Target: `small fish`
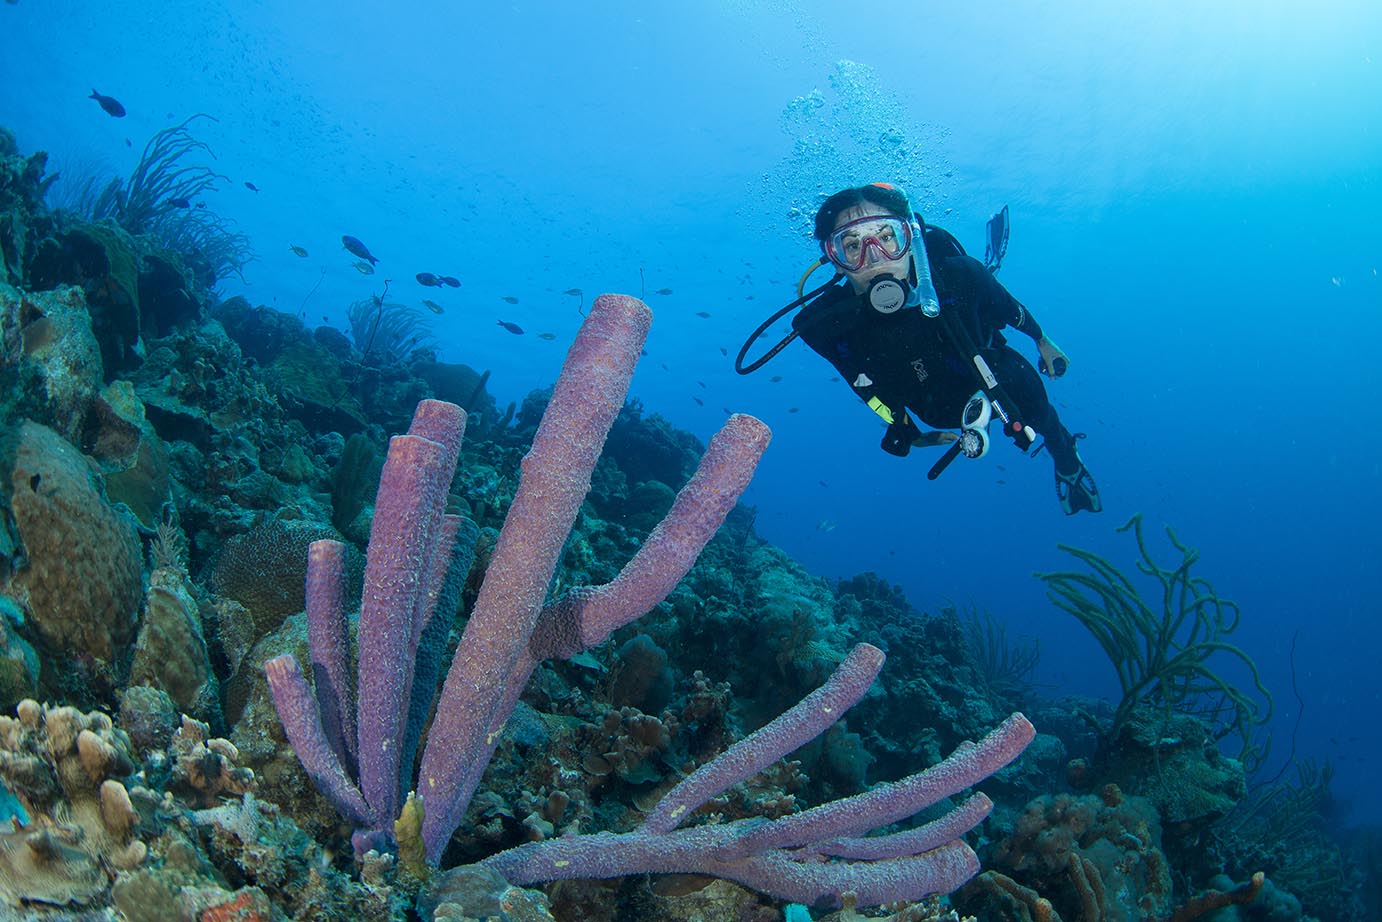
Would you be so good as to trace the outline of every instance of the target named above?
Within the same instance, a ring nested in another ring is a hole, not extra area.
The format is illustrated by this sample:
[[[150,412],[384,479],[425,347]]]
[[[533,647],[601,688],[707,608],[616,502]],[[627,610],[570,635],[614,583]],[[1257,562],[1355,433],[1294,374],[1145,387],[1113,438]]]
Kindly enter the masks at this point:
[[[177,208],[186,209],[191,207],[191,201],[186,197],[177,197],[175,198],[170,198],[167,200],[170,205]]]
[[[700,406],[704,406],[704,402],[701,398],[693,396],[692,398],[695,403]]]
[[[362,260],[357,260],[352,264],[357,271],[364,275],[372,275],[376,272],[371,264]]]
[[[745,297],[745,300],[756,300],[756,295],[754,295],[750,294]]]
[[[838,383],[841,379],[837,376],[832,376],[829,380],[830,383]]]
[[[300,246],[290,244],[289,249],[294,255],[300,258],[304,258],[309,255],[307,250]]]
[[[799,407],[792,406],[788,409],[787,413],[795,413],[799,412]]]
[[[783,381],[783,376],[779,375],[775,375],[770,378],[770,383],[777,383]]]
[[[516,335],[523,335],[524,331],[520,326],[515,323],[500,320],[497,325],[499,325],[509,332]]]
[[[1007,481],[1003,479],[998,479],[997,478],[996,483],[1000,485],[1006,485]]]
[[[87,98],[96,100],[102,109],[109,115],[116,118],[126,117],[126,109],[119,101],[112,97],[104,95],[93,89],[91,95]]]
[[[536,334],[538,338],[549,341],[555,340],[557,337],[555,333],[549,332],[540,332],[542,333]]]
[[[704,311],[698,311],[695,315],[700,318],[707,319],[711,317],[711,313]]]
[[[583,296],[583,289],[573,287],[566,290],[563,294],[570,296]]]
[[[127,138],[125,140],[126,146],[132,148],[133,144],[131,139]]]
[[[515,304],[519,303],[519,299],[514,296],[504,296],[500,299],[510,304]]]
[[[727,407],[722,407],[723,412],[728,415],[732,415],[733,411]]]
[[[718,348],[722,355],[727,357],[728,353],[726,347],[722,346]]]
[[[707,388],[707,385],[702,381],[698,380],[696,383],[703,389]]]
[[[666,371],[670,371],[670,370],[666,364],[667,363],[660,363],[660,366],[662,370]]]
[[[836,529],[836,523],[833,522],[827,519],[823,519],[817,524],[816,529],[823,532],[830,532]]]
[[[673,294],[673,290],[669,288],[664,288],[656,290],[655,294],[665,296]]]
[[[378,262],[377,258],[372,255],[366,245],[360,239],[347,235],[343,235],[341,239],[344,249],[362,259],[367,260],[370,264],[374,264]]]
[[[423,286],[432,287],[437,287],[442,284],[440,280],[436,275],[426,272],[420,272],[415,275],[417,282]]]
[[[422,299],[422,304],[429,310],[435,314],[440,315],[444,313],[444,310],[442,306],[436,302],[429,299]]]
[[[253,183],[249,181],[245,181],[244,186],[251,191],[256,193],[260,191],[258,187]]]
[[[462,285],[458,278],[443,275],[437,277],[440,283],[453,288],[458,288]]]

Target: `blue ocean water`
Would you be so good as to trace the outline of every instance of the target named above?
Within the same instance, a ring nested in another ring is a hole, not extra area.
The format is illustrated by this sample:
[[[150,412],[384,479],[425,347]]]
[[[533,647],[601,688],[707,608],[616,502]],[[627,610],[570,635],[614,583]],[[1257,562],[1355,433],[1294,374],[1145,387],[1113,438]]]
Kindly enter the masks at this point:
[[[1135,548],[1114,530],[1137,511],[1202,551],[1198,571],[1243,608],[1236,640],[1255,659],[1276,699],[1271,772],[1294,753],[1336,763],[1335,789],[1354,822],[1382,820],[1377,730],[1382,498],[1376,349],[1382,344],[1382,129],[1382,7],[1358,0],[1311,5],[1075,2],[1019,4],[647,3],[104,3],[22,0],[0,6],[0,122],[69,177],[128,172],[151,134],[202,111],[196,130],[229,180],[206,202],[251,237],[259,258],[223,290],[346,329],[345,307],[391,283],[390,298],[444,305],[432,326],[444,359],[489,369],[501,404],[552,381],[589,297],[608,290],[644,296],[657,313],[632,393],[651,411],[708,440],[728,410],[755,414],[773,426],[774,441],[748,494],[760,532],[827,578],[874,569],[922,608],[975,604],[1042,642],[1042,677],[1054,691],[1117,692],[1110,663],[1073,621],[1050,605],[1032,572],[1065,567],[1060,542],[1099,551],[1131,570]],[[1050,466],[1001,444],[982,462],[958,462],[935,484],[924,479],[932,456],[892,459],[876,447],[883,431],[822,360],[797,343],[752,377],[736,376],[731,360],[750,329],[786,301],[816,252],[807,227],[819,201],[840,187],[878,179],[902,183],[924,215],[982,254],[984,221],[1005,203],[1012,209],[1012,245],[999,276],[1073,359],[1069,376],[1048,386],[1106,497],[1102,515],[1064,518],[1053,499]],[[338,241],[356,235],[381,259],[376,276],[360,276]],[[463,287],[438,293],[412,281],[420,270],[457,276]],[[112,120],[86,97],[94,89],[122,100],[129,116]]]

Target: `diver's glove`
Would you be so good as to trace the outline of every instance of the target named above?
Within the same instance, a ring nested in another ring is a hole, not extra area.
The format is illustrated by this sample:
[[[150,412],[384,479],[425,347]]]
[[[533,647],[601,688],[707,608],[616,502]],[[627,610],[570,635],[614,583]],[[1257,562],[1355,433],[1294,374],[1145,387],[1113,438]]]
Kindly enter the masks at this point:
[[[1065,353],[1048,338],[1043,335],[1036,343],[1040,354],[1039,369],[1041,373],[1053,378],[1060,378],[1068,368],[1069,360]]]
[[[916,425],[906,413],[902,413],[896,420],[887,426],[881,445],[882,449],[890,454],[900,457],[905,457],[909,452],[916,439],[923,435]]]

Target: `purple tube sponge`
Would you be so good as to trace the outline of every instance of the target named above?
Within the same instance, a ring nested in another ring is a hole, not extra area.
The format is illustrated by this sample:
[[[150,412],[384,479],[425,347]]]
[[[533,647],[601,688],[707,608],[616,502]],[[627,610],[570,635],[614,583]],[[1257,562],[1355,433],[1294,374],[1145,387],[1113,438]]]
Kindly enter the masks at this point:
[[[747,820],[676,829],[699,804],[743,780],[822,732],[865,693],[884,659],[880,650],[865,644],[856,646],[826,684],[783,715],[725,751],[668,792],[636,832],[568,836],[519,846],[481,861],[517,886],[571,878],[604,878],[646,873],[701,873],[731,879],[786,901],[839,906],[844,891],[855,891],[860,906],[874,905],[955,890],[978,871],[978,859],[959,837],[984,819],[993,803],[978,793],[939,819],[910,831],[882,836],[861,835],[909,816],[986,778],[1018,756],[1034,736],[1033,726],[1016,713],[977,744],[966,744],[936,766],[895,783],[877,785],[870,791],[776,820]]]
[[[694,477],[681,491],[672,509],[613,583],[580,589],[546,605],[547,586],[586,492],[608,430],[621,406],[651,320],[647,307],[634,298],[607,295],[597,298],[570,351],[531,449],[522,461],[522,477],[476,603],[444,684],[422,755],[417,788],[423,807],[422,837],[428,859],[435,863],[461,819],[507,718],[537,663],[545,657],[574,655],[657,605],[684,576],[746,487],[770,437],[766,426],[751,417],[734,415],[712,441]],[[448,626],[474,541],[474,529],[442,513],[459,450],[465,415],[449,403],[421,403],[408,435],[393,438],[381,481],[368,553],[360,625],[358,678],[351,684],[340,545],[324,541],[310,551],[307,608],[315,698],[291,656],[266,663],[274,699],[290,740],[314,781],[348,817],[363,826],[353,838],[359,848],[388,842],[410,773],[418,732],[434,693],[435,654]]]

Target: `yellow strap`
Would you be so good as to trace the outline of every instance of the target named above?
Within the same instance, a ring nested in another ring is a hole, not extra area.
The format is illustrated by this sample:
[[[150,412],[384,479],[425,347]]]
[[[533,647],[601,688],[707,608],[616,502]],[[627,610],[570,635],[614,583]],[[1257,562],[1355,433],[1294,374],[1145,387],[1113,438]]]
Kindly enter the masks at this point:
[[[802,297],[805,285],[810,276],[819,268],[826,264],[823,258],[814,262],[805,272],[800,278],[797,287],[797,293],[798,299]]]
[[[895,421],[891,410],[885,403],[875,396],[868,400],[867,405],[878,415],[882,418],[884,422],[890,425]]]

